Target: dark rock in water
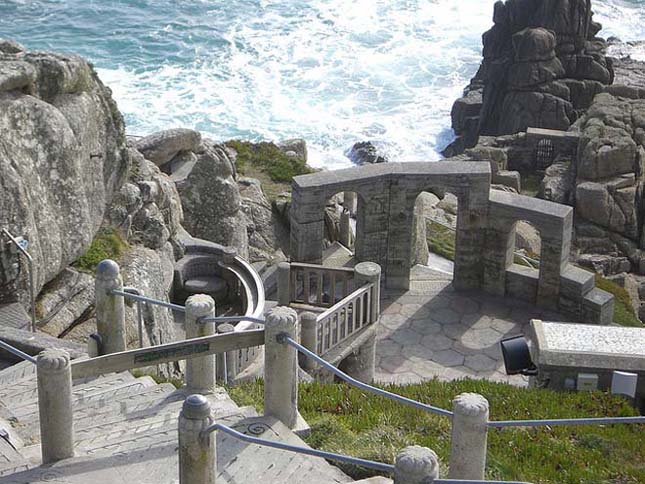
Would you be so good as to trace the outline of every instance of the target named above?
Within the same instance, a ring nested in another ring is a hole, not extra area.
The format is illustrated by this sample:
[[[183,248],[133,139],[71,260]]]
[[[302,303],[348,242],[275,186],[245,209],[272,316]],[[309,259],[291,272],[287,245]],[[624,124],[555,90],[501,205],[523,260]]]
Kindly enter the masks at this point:
[[[449,154],[454,155],[475,145],[478,135],[496,136],[524,131],[529,127],[535,127],[566,130],[590,106],[594,96],[613,81],[614,73],[611,61],[605,56],[606,42],[596,37],[601,25],[593,21],[590,0],[508,0],[495,3],[492,29],[483,34],[483,61],[477,73],[464,92],[464,96],[455,102],[452,112],[452,125],[459,139],[449,148]]]
[[[362,165],[366,163],[383,163],[389,161],[384,154],[380,153],[377,147],[371,141],[367,141],[363,142],[357,142],[352,147],[345,155],[355,164]]]

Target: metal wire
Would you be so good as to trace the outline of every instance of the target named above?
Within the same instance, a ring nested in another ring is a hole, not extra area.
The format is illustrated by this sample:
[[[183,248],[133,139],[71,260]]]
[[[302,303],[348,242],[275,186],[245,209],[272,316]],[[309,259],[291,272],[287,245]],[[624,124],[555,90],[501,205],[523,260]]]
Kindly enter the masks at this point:
[[[150,298],[145,296],[132,294],[124,291],[114,289],[109,292],[113,295],[121,296],[125,298],[129,298],[133,300],[156,305],[170,309],[174,311],[185,312],[185,307],[180,305],[175,304]]]
[[[490,421],[487,426],[494,428],[521,427],[550,426],[590,425],[628,424],[645,424],[645,415],[638,417],[611,417],[589,418],[556,419],[532,420]]]
[[[412,399],[383,390],[357,380],[351,377],[306,348],[300,345],[287,335],[282,335],[278,342],[288,344],[315,361],[326,369],[330,371],[343,380],[352,385],[364,390],[384,397],[401,403],[413,406],[420,409],[444,416],[449,417],[453,417],[453,412],[437,407],[422,403]]]
[[[334,461],[343,462],[390,473],[394,471],[393,465],[343,455],[279,442],[266,440],[241,433],[223,424],[216,423],[211,425],[202,431],[202,436],[206,436],[214,431],[219,430],[240,440],[246,442],[296,453],[314,456]]]
[[[0,347],[18,357],[22,359],[30,362],[34,364],[37,364],[37,359],[10,345],[1,340],[0,341]]]
[[[222,323],[244,321],[248,321],[264,325],[266,320],[258,318],[247,316],[239,315],[234,316],[225,316],[205,317],[199,318],[197,322],[200,323],[214,322],[217,323],[221,322]]]

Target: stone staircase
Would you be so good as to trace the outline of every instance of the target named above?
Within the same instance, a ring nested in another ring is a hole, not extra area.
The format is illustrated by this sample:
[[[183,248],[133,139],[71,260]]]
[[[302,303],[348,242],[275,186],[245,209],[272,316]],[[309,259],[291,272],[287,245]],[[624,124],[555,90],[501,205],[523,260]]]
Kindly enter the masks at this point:
[[[39,421],[35,368],[31,363],[23,362],[0,371],[0,484],[15,484],[55,482],[66,484],[165,484],[178,483],[178,448],[177,419],[186,394],[167,383],[157,384],[148,376],[138,378],[127,372],[74,381],[73,400],[75,439],[75,457],[48,465],[41,465]],[[256,482],[305,484],[353,482],[350,478],[324,460],[242,442],[219,432],[216,437],[218,481],[239,484]],[[260,417],[252,407],[238,407],[223,389],[219,388],[207,397],[211,403],[214,419],[244,433],[266,439],[304,446],[304,442],[280,422],[270,417]]]

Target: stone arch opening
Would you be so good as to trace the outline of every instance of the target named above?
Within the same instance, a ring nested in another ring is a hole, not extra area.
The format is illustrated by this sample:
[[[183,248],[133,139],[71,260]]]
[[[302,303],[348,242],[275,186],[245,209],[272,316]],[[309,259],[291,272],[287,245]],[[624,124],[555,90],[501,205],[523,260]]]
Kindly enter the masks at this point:
[[[506,260],[506,293],[523,300],[534,303],[537,301],[540,276],[540,261],[542,253],[542,236],[540,230],[533,224],[525,220],[516,220],[509,233]]]
[[[412,230],[411,267],[422,266],[429,268],[437,276],[444,276],[452,280],[456,250],[458,210],[458,199],[455,194],[441,190],[429,189],[418,194],[414,203]],[[414,269],[411,277],[415,276]]]
[[[329,250],[333,246],[338,249],[344,249],[348,256],[354,258],[356,251],[356,243],[358,235],[358,216],[359,194],[354,191],[342,191],[333,195],[326,201],[324,217],[325,237],[323,242],[325,250]]]

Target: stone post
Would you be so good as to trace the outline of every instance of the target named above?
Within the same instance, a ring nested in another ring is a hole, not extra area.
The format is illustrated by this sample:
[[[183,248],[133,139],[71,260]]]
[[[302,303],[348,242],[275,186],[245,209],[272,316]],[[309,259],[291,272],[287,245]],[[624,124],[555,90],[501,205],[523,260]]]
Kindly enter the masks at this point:
[[[371,262],[361,262],[354,267],[354,276],[357,288],[367,283],[374,283],[374,288],[371,300],[371,318],[370,322],[374,323],[378,320],[380,313],[380,290],[381,268],[378,264]]]
[[[340,229],[339,242],[344,246],[349,249],[353,247],[352,234],[349,211],[345,209],[341,212],[340,221]]]
[[[362,382],[370,384],[373,382],[375,374],[376,335],[375,331],[356,351],[345,358],[342,364],[342,370],[352,377]]]
[[[215,332],[215,324],[211,322],[205,323],[197,322],[201,317],[211,317],[215,315],[215,303],[211,296],[201,294],[197,294],[189,297],[186,301],[185,308],[185,325],[186,339],[190,339],[213,335]],[[189,390],[196,393],[208,393],[213,391],[215,387],[215,354],[205,356],[187,359],[186,364],[186,384]]]
[[[396,457],[395,461],[394,480],[394,484],[432,484],[435,480],[439,478],[439,462],[436,453],[428,448],[414,445],[404,448]]]
[[[311,312],[305,312],[300,315],[301,333],[301,344],[309,350],[317,354],[318,348],[318,336],[317,315]],[[317,369],[318,365],[310,358],[299,353],[300,365],[305,371],[313,371]]]
[[[46,349],[37,356],[37,383],[42,459],[44,465],[74,456],[74,441],[72,399],[72,382],[70,356],[66,351],[59,349]]]
[[[227,383],[232,381],[235,377],[237,373],[237,364],[238,360],[237,355],[239,350],[234,350],[219,354],[216,356],[216,367],[218,380],[223,381]],[[232,333],[236,330],[232,324],[225,323],[218,326],[217,330],[218,334],[225,334]]]
[[[203,395],[189,395],[183,404],[178,421],[179,455],[179,484],[216,484],[216,444],[215,435],[212,431],[208,436],[201,436],[202,431],[212,424],[210,402]]]
[[[290,272],[290,264],[287,262],[280,262],[277,267],[277,280],[278,302],[278,306],[287,306],[291,303]]]
[[[269,312],[266,318],[265,329],[265,356],[264,379],[264,413],[278,419],[291,429],[296,427],[298,412],[297,408],[298,402],[298,373],[297,350],[285,343],[278,342],[278,336],[287,335],[296,340],[298,314],[293,309],[285,307],[276,307]]]
[[[101,355],[126,351],[125,331],[125,316],[124,297],[111,295],[111,290],[123,290],[123,283],[118,264],[112,260],[106,259],[99,263],[97,267],[95,284],[96,312],[96,321],[98,333],[101,338]]]
[[[473,393],[464,393],[457,396],[453,401],[453,412],[451,449],[449,467],[449,479],[460,479],[483,480],[485,472],[487,447],[487,437],[489,410],[489,403],[483,396]]]
[[[343,197],[343,205],[344,209],[348,210],[350,215],[355,216],[357,211],[357,196],[356,192],[349,192],[345,191]]]

